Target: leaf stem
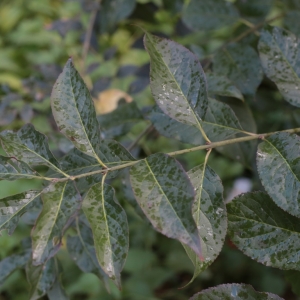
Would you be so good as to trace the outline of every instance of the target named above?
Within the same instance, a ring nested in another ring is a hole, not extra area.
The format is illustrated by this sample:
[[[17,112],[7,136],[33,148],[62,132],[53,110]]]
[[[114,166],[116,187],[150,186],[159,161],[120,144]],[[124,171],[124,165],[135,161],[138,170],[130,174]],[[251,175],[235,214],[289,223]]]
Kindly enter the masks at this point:
[[[129,151],[133,149],[143,137],[149,134],[154,128],[155,127],[151,124],[141,132],[135,140],[128,146],[127,150]]]

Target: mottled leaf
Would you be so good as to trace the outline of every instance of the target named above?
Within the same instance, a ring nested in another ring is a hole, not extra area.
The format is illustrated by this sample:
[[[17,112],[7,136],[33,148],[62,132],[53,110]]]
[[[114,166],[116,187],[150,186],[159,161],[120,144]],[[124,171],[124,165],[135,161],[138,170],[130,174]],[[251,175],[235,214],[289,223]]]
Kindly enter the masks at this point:
[[[136,0],[113,0],[115,1],[107,0],[102,0],[101,3],[98,22],[98,25],[101,33],[108,32],[112,31],[117,23],[122,20],[129,16],[134,9],[136,4]]]
[[[261,34],[258,48],[262,65],[265,73],[277,86],[284,99],[293,105],[300,107],[300,59],[299,44],[300,46],[299,38],[293,34],[281,28],[275,27],[267,27]]]
[[[59,129],[67,138],[71,140],[78,149],[88,155],[94,157],[102,166],[103,163],[97,154],[101,145],[99,124],[97,120],[93,102],[90,93],[83,80],[73,65],[72,61],[70,58],[59,76],[53,88],[51,98],[52,113]]]
[[[263,78],[263,73],[260,61],[258,56],[254,49],[251,46],[243,44],[232,43],[225,48],[223,48],[217,52],[214,56],[213,61],[213,65],[214,73],[225,76],[231,80],[243,94],[250,95],[254,95],[258,86],[261,82]]]
[[[243,130],[236,116],[230,107],[226,104],[211,98],[209,98],[208,108],[204,119],[201,123],[204,131],[211,141],[219,141],[234,137],[238,133],[242,133]],[[205,142],[200,132],[196,126],[189,125],[180,123],[163,113],[158,107],[154,107],[148,116],[151,121],[157,130],[164,136],[177,139],[183,142],[198,145],[204,144]]]
[[[3,148],[9,157],[10,156],[15,157],[17,160],[22,161],[30,165],[45,165],[62,174],[65,175],[60,169],[59,164],[49,149],[49,148],[46,136],[39,132],[30,124],[26,124],[17,132],[8,131],[4,131],[0,133],[0,140],[2,143]]]
[[[182,18],[184,23],[193,30],[207,30],[216,29],[225,26],[234,24],[238,20],[239,16],[238,12],[231,2],[220,0],[213,0],[215,1],[207,0],[191,0],[188,5],[184,9]]]
[[[213,74],[214,73],[207,73],[206,76],[208,84],[208,92],[210,96],[217,95],[231,97],[233,97],[241,100],[244,101],[244,98],[242,94],[232,82],[227,78],[225,76]]]
[[[144,39],[145,46],[150,56],[151,63],[150,68],[150,84],[152,93],[157,104],[166,114],[180,122],[186,124],[193,125],[201,129],[201,121],[204,117],[206,112],[208,103],[207,92],[207,86],[204,72],[196,56],[187,49],[180,45],[172,41],[165,39],[146,33]]]
[[[22,247],[24,247],[22,253],[18,254],[14,254],[5,258],[1,261],[0,262],[0,286],[5,283],[6,278],[13,272],[17,269],[20,268],[24,267],[27,262],[30,258],[31,253],[31,249],[27,247],[28,242],[26,238],[22,243]]]
[[[280,132],[272,135],[264,139],[262,143],[259,144],[257,154],[257,167],[261,181],[267,192],[272,198],[276,204],[284,210],[295,216],[300,217],[300,141],[300,137],[295,134]]]
[[[40,201],[40,197],[41,193],[40,191],[28,191],[18,194],[0,199],[0,231],[7,229],[9,236],[13,233],[16,227],[21,216],[32,208]]]
[[[195,267],[194,274],[191,282],[214,261],[219,254],[223,246],[227,229],[227,222],[226,207],[223,198],[223,187],[220,179],[216,173],[211,168],[205,164],[202,164],[194,168],[187,173],[190,179],[192,184],[196,190],[196,197],[192,209],[193,217],[196,223],[201,241],[202,254],[204,259],[202,262],[188,246],[183,246]]]
[[[275,267],[286,270],[292,269],[296,270],[300,270],[299,248],[300,246],[300,226],[299,219],[290,215],[278,207],[266,193],[259,192],[249,193],[239,196],[227,205],[228,221],[228,231],[231,239],[236,246],[245,254],[255,260],[265,265]]]
[[[115,199],[114,190],[111,186],[104,184],[104,179],[102,182],[91,187],[84,198],[82,206],[84,212],[91,226],[93,232],[96,254],[100,265],[108,276],[116,282],[119,288],[121,288],[121,278],[120,274],[126,260],[129,244],[128,236],[129,234],[126,213],[120,205]]]
[[[29,179],[38,178],[40,177],[38,173],[33,170],[25,163],[16,159],[9,157],[5,157],[0,155],[0,179],[10,180],[25,179]]]
[[[101,268],[97,260],[92,231],[87,225],[83,222],[76,221],[77,235],[72,237],[68,236],[67,241],[67,248],[70,255],[77,265],[83,272],[88,273],[93,273],[97,276],[107,284],[108,277]]]
[[[255,291],[251,285],[232,283],[234,284],[229,284],[219,285],[212,288],[206,289],[190,298],[190,300],[217,300],[221,299],[228,300],[234,299],[239,300],[284,300],[276,295],[271,293],[259,292]]]
[[[29,297],[30,300],[34,300],[39,299],[44,296],[47,292],[53,285],[56,279],[55,260],[52,258],[42,265],[36,266],[33,265],[31,260],[27,263],[26,268],[26,272],[27,280],[30,286]]]
[[[140,206],[145,214],[156,230],[167,236],[178,240],[182,243],[189,246],[197,255],[201,260],[202,256],[200,241],[196,225],[192,215],[192,206],[195,196],[193,187],[181,165],[173,158],[161,153],[157,153],[146,158],[131,167],[130,174],[133,191]]]
[[[115,110],[110,113],[101,115],[97,117],[100,124],[102,130],[101,134],[103,138],[114,138],[125,134],[130,131],[133,125],[142,120],[143,120],[143,117],[135,102],[131,102],[117,107]]]
[[[37,265],[43,263],[57,252],[61,245],[61,240],[66,229],[78,212],[81,204],[81,198],[73,182],[65,181],[63,182],[59,182],[53,183],[43,190],[42,198],[43,202],[43,208],[32,231],[33,263]]]

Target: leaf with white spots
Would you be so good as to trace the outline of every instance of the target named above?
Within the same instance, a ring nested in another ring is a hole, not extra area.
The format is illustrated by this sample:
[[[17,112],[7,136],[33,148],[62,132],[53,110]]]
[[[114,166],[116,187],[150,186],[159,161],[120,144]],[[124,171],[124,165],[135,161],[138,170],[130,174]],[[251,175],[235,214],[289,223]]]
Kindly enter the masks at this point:
[[[264,139],[262,143],[259,144],[257,154],[257,168],[261,181],[267,192],[276,204],[284,210],[297,217],[300,217],[300,137],[295,134],[285,133],[287,132],[280,132],[272,135]]]
[[[84,198],[82,206],[84,212],[91,226],[93,232],[96,254],[99,263],[103,270],[112,280],[116,282],[117,286],[121,289],[121,278],[120,274],[126,259],[129,246],[127,217],[125,212],[118,202],[115,200],[114,189],[110,186],[105,184],[103,179],[102,182],[91,187]]]
[[[232,200],[227,206],[228,222],[228,232],[232,241],[242,252],[256,261],[268,266],[279,268],[285,270],[300,270],[300,259],[299,255],[300,239],[300,226],[299,219],[291,215],[278,207],[266,193],[260,192],[254,192],[241,195]]]
[[[157,153],[146,158],[133,165],[130,170],[130,176],[132,187],[138,203],[148,219],[156,230],[168,237],[176,239],[193,249],[193,250],[201,260],[202,254],[200,240],[195,222],[192,215],[192,206],[195,196],[194,189],[186,173],[178,162],[173,158],[161,153]]]
[[[261,34],[258,48],[261,61],[264,71],[269,78],[276,84],[280,92],[286,101],[295,106],[300,107],[300,53],[299,49],[300,43],[300,39],[293,34],[281,28],[268,26]]]
[[[195,267],[193,278],[191,279],[190,283],[216,259],[222,249],[225,239],[227,228],[227,222],[226,207],[223,198],[223,187],[220,179],[216,173],[205,163],[192,169],[187,173],[190,179],[192,184],[196,189],[196,197],[192,209],[193,217],[196,223],[201,241],[202,256],[204,260],[202,262],[189,247],[185,246],[184,247],[187,253]]]
[[[68,226],[77,215],[81,204],[81,196],[79,195],[74,183],[70,181],[65,181],[63,182],[59,182],[53,183],[43,190],[42,194],[43,206],[42,210],[31,233],[32,238],[33,258],[33,263],[37,265],[45,263],[50,257],[54,256],[61,246],[61,241],[64,233]]]

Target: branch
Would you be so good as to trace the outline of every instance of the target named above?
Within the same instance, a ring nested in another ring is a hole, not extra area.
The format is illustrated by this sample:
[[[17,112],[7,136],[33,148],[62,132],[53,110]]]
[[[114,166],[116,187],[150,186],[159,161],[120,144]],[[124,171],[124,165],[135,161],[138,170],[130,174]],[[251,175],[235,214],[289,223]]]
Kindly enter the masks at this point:
[[[260,134],[252,134],[248,136],[237,138],[216,142],[213,142],[209,144],[198,146],[192,148],[180,150],[172,152],[166,154],[170,156],[174,156],[178,155],[192,152],[200,150],[208,150],[219,147],[237,143],[254,140],[259,139],[263,139],[273,134],[280,132],[296,133],[300,132],[300,128],[291,129],[273,132]],[[66,178],[56,178],[40,177],[40,179],[57,182],[63,182],[69,180],[73,180],[84,177],[102,173],[105,174],[112,171],[118,170],[129,167],[137,163],[142,160],[133,161],[113,167],[86,173],[74,176],[70,176]]]

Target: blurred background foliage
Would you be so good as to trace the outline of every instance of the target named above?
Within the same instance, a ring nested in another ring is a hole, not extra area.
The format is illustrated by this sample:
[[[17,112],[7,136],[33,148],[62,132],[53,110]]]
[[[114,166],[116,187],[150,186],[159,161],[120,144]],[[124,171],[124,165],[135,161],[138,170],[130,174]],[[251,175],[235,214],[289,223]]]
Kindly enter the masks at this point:
[[[24,124],[30,122],[40,131],[48,135],[51,149],[59,158],[71,148],[70,143],[58,133],[51,114],[50,101],[51,89],[68,57],[72,57],[75,65],[85,80],[91,91],[103,130],[103,137],[115,138],[131,148],[134,155],[141,157],[157,152],[166,152],[191,146],[163,137],[153,129],[138,142],[132,144],[148,125],[147,116],[150,107],[154,105],[149,86],[149,58],[143,46],[141,27],[155,34],[173,39],[187,47],[198,56],[207,71],[210,67],[211,55],[222,45],[259,23],[278,15],[283,15],[271,24],[282,26],[300,35],[300,6],[298,0],[281,1],[271,0],[232,0],[241,17],[235,23],[208,30],[188,28],[183,21],[182,14],[189,1],[179,0],[104,0],[100,1],[92,0],[0,0],[0,129],[18,129]],[[272,292],[286,299],[297,299],[286,279],[300,275],[266,267],[251,260],[241,253],[227,240],[223,249],[216,261],[187,288],[178,289],[189,282],[193,273],[192,265],[180,244],[155,232],[147,222],[140,216],[132,205],[132,192],[127,188],[126,179],[121,178],[112,183],[117,189],[117,197],[127,211],[130,229],[130,250],[122,276],[123,290],[119,292],[112,284],[110,294],[95,275],[82,273],[69,256],[64,246],[58,255],[63,267],[62,280],[67,293],[71,299],[126,299],[130,300],[185,299],[202,289],[222,283],[241,282],[252,284],[256,290]],[[258,132],[267,132],[300,126],[300,111],[284,101],[273,83],[265,78],[254,96],[249,96],[246,100],[254,115]],[[250,178],[254,189],[261,189],[255,169],[225,157],[214,151],[210,157],[209,164],[221,178],[225,188],[225,199],[231,192],[237,178]],[[29,287],[23,270],[17,270],[4,282],[0,282],[0,300],[17,299],[27,299]],[[30,228],[24,220],[11,237],[4,233],[0,238],[0,259],[18,251],[21,239],[29,235]],[[40,188],[40,182],[22,180],[14,182],[0,181],[0,198],[26,190]],[[188,169],[204,161],[205,152],[195,152],[177,158]],[[249,44],[256,48],[258,37],[254,30],[239,42]]]

